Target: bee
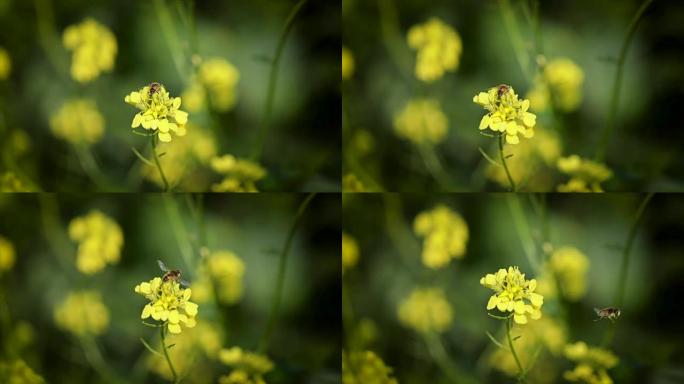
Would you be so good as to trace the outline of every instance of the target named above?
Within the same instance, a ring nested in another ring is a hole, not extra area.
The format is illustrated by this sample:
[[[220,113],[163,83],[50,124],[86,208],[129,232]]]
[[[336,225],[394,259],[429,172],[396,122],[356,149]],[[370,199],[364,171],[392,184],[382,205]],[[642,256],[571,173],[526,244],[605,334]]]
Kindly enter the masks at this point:
[[[171,280],[175,281],[182,285],[185,289],[191,285],[186,281],[181,278],[182,272],[178,269],[172,270],[167,267],[161,260],[157,260],[158,265],[160,270],[164,272],[162,279],[165,282]]]
[[[501,84],[497,86],[497,92],[498,98],[500,98],[504,95],[510,91],[510,86],[505,84]]]
[[[612,322],[618,318],[619,318],[621,314],[621,310],[619,308],[611,307],[607,307],[602,309],[594,308],[594,312],[600,317],[593,321],[598,321],[602,319],[607,319],[611,321]]]
[[[161,84],[157,82],[153,82],[149,84],[149,96],[151,96],[161,90]]]

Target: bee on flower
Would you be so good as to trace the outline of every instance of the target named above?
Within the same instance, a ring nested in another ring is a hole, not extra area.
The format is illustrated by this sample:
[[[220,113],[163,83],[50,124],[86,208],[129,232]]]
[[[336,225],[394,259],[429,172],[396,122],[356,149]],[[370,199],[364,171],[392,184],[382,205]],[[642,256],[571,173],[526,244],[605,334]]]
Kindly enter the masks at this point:
[[[534,135],[534,128],[536,124],[536,115],[528,111],[530,105],[530,101],[526,99],[521,100],[512,87],[508,85],[502,84],[491,88],[473,97],[473,102],[483,107],[487,112],[482,118],[479,127],[480,130],[490,129],[492,131],[501,135],[505,135],[506,142],[510,144],[519,144],[519,134],[526,138],[532,138]]]
[[[176,136],[184,136],[186,133],[186,124],[188,120],[188,113],[184,111],[180,110],[181,102],[181,97],[170,97],[169,93],[163,85],[155,82],[143,87],[138,91],[132,92],[125,97],[125,102],[141,110],[134,117],[131,126],[133,128],[137,128],[141,126],[146,130],[152,131],[152,133],[157,135],[160,141],[169,143],[172,139],[171,133],[173,132]]]
[[[510,267],[507,269],[500,269],[494,274],[488,274],[480,279],[480,284],[495,291],[487,303],[487,310],[491,310],[495,308],[504,313],[509,312],[513,315],[513,320],[518,324],[524,324],[528,323],[528,316],[534,320],[541,318],[541,308],[543,304],[543,296],[535,292],[537,285],[536,279],[527,280],[524,274],[519,271],[518,267]]]
[[[156,277],[149,281],[141,283],[134,288],[135,292],[145,297],[150,302],[145,305],[141,314],[141,319],[145,320],[151,317],[154,320],[162,322],[162,326],[167,328],[170,333],[177,334],[182,332],[181,324],[188,328],[193,328],[196,324],[196,317],[198,313],[198,305],[190,301],[192,293],[191,288],[183,288],[177,279],[163,279],[160,277]]]

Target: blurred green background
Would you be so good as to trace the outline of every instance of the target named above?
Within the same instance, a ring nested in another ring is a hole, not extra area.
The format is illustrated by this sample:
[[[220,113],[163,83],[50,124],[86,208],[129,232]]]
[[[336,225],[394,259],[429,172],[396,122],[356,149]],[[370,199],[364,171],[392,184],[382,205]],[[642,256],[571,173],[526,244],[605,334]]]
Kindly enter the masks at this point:
[[[21,358],[49,383],[112,383],[89,363],[96,357],[91,350],[84,350],[79,338],[56,325],[53,312],[70,292],[83,289],[99,291],[109,313],[109,326],[94,341],[114,376],[128,383],[153,383],[170,382],[158,376],[155,366],[165,367],[165,361],[154,357],[140,342],[141,337],[154,346],[158,346],[158,331],[141,324],[140,315],[147,300],[133,291],[136,285],[162,275],[155,260],[162,259],[170,268],[180,268],[193,289],[191,300],[200,303],[196,327],[168,337],[168,343],[180,343],[171,352],[177,366],[182,366],[183,382],[216,383],[220,375],[227,375],[231,369],[209,354],[219,344],[223,349],[235,346],[254,352],[263,334],[275,295],[279,255],[298,208],[305,196],[280,194],[256,195],[205,195],[203,201],[206,245],[211,253],[222,250],[233,251],[245,265],[242,298],[233,304],[199,301],[199,224],[193,212],[199,201],[199,195],[126,195],[108,194],[92,195],[64,194],[59,196],[45,194],[37,196],[0,196],[0,236],[12,243],[16,252],[16,264],[8,271],[0,272],[0,292],[3,299],[1,340],[3,361]],[[291,246],[279,315],[266,353],[276,367],[264,377],[268,383],[339,382],[340,343],[340,201],[338,196],[322,194],[314,197],[301,219]],[[124,240],[120,261],[93,275],[80,274],[75,267],[77,243],[69,239],[66,230],[72,218],[86,214],[92,210],[98,210],[114,220],[122,229]],[[172,354],[182,347],[182,356]],[[186,258],[193,267],[186,266]]]
[[[585,277],[586,291],[575,300],[545,295],[542,320],[530,320],[526,326],[514,327],[513,336],[519,335],[523,338],[515,342],[524,361],[528,362],[532,351],[523,349],[533,337],[541,338],[542,350],[528,377],[531,383],[564,382],[562,374],[575,366],[562,354],[563,343],[582,341],[591,346],[599,346],[612,328],[608,320],[596,322],[593,308],[615,306],[622,254],[637,208],[645,196],[636,194],[572,195],[553,194],[546,197],[504,194],[462,194],[458,195],[388,194],[381,196],[347,194],[344,199],[343,231],[358,244],[358,264],[345,270],[343,283],[350,303],[345,308],[345,349],[350,350],[371,350],[384,360],[400,383],[492,383],[515,382],[514,378],[502,373],[501,365],[492,361],[494,353],[503,353],[514,375],[517,371],[508,351],[499,350],[486,335],[486,330],[506,344],[501,321],[487,317],[486,305],[492,291],[480,285],[480,278],[501,268],[518,265],[528,279],[541,279],[540,270],[530,263],[525,254],[531,253],[531,260],[543,260],[544,250],[574,247],[586,256],[589,262]],[[614,337],[607,347],[619,358],[618,366],[607,371],[615,383],[677,383],[684,377],[684,351],[682,341],[682,308],[678,305],[684,267],[681,218],[684,210],[681,197],[676,195],[655,195],[646,208],[634,241],[621,316],[616,322]],[[470,231],[463,259],[454,259],[442,269],[429,269],[420,261],[423,242],[412,230],[416,215],[442,204],[463,217]],[[446,300],[452,308],[453,320],[444,332],[438,335],[450,364],[465,376],[455,381],[440,362],[439,347],[436,353],[422,334],[402,324],[398,317],[398,308],[413,290],[421,287],[435,287],[443,290]],[[547,333],[548,328],[535,328],[535,321],[544,322],[552,321],[565,331],[565,337]]]
[[[630,21],[643,1],[593,1],[463,0],[455,1],[381,0],[375,1],[343,0],[343,44],[353,56],[354,70],[350,78],[343,81],[344,117],[344,175],[353,174],[368,190],[407,191],[441,190],[452,191],[507,190],[506,176],[491,177],[488,163],[478,151],[478,146],[499,161],[495,140],[478,134],[478,125],[485,111],[471,100],[475,94],[502,83],[511,85],[522,98],[532,89],[535,57],[535,36],[529,16],[538,3],[542,47],[546,62],[562,57],[570,59],[583,70],[584,80],[580,89],[582,100],[577,109],[555,115],[548,110],[537,114],[537,136],[507,150],[515,155],[508,160],[509,166],[523,168],[517,178],[530,181],[521,190],[537,192],[553,191],[568,179],[555,167],[558,156],[577,154],[584,158],[593,158],[598,149],[599,139],[607,119],[618,55]],[[684,163],[679,155],[684,138],[679,127],[677,100],[681,100],[684,69],[682,60],[684,7],[677,1],[654,1],[641,19],[626,59],[615,132],[611,138],[604,161],[615,175],[603,185],[606,191],[679,191],[683,189]],[[423,23],[435,16],[454,29],[463,41],[459,67],[432,83],[422,82],[413,74],[417,53],[407,45],[407,33],[410,27]],[[431,98],[437,100],[448,120],[448,133],[443,141],[432,147],[432,154],[422,154],[414,143],[400,137],[394,132],[393,121],[408,101],[416,98]],[[515,22],[520,37],[518,54],[528,61],[527,78],[523,74],[512,41],[515,37],[504,18],[504,14]],[[534,152],[546,144],[549,135],[555,143],[550,157]]]
[[[190,85],[193,55],[204,61],[214,58],[224,58],[237,69],[240,78],[234,89],[237,99],[235,106],[223,112],[212,109],[190,113],[188,136],[161,146],[169,157],[190,141],[194,130],[209,137],[217,155],[230,154],[247,159],[253,152],[263,120],[271,62],[287,18],[296,1],[215,1],[165,0],[133,1],[37,0],[33,1],[0,0],[0,47],[6,51],[11,61],[9,78],[0,81],[0,131],[3,157],[0,174],[11,173],[27,189],[51,191],[119,191],[160,190],[144,173],[147,167],[131,152],[133,146],[145,155],[150,142],[131,133],[131,122],[137,110],[124,102],[124,96],[154,81],[164,84],[172,96],[179,96]],[[268,191],[334,191],[340,189],[340,116],[339,74],[340,8],[338,3],[327,1],[308,1],[301,7],[286,41],[280,63],[270,128],[259,163],[267,169],[267,176],[257,184],[260,189]],[[84,85],[70,78],[71,53],[62,45],[62,32],[70,25],[79,24],[87,18],[92,18],[112,31],[116,38],[118,50],[113,70]],[[51,133],[49,122],[64,102],[75,97],[94,100],[106,123],[103,138],[83,152]],[[174,189],[193,192],[205,191],[221,179],[204,158],[201,162],[191,153],[186,159],[165,165],[167,173],[185,172]],[[169,41],[159,19],[159,14],[168,16],[177,38]],[[177,72],[172,53],[179,57],[185,71]]]

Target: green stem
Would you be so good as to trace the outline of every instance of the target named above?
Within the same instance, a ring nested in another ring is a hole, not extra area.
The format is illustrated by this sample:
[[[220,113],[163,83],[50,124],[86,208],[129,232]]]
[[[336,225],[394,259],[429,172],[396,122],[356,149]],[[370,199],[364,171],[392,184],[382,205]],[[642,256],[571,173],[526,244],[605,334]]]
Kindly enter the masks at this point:
[[[529,57],[525,49],[525,44],[517,24],[516,17],[509,0],[499,0],[499,8],[503,21],[504,27],[511,41],[519,65],[526,82],[530,83],[529,64]]]
[[[168,353],[168,350],[165,341],[165,330],[166,328],[167,327],[163,326],[159,328],[160,330],[161,341],[164,354],[165,357],[173,377],[172,383],[178,383],[178,376],[173,364]]]
[[[518,367],[519,371],[519,376],[518,378],[519,382],[526,382],[524,377],[526,372],[525,372],[515,349],[511,336],[511,326],[512,318],[508,318],[506,321],[506,333],[509,346],[515,361]]]
[[[179,248],[181,257],[186,267],[187,271],[194,271],[194,265],[192,257],[193,253],[193,248],[187,231],[173,195],[169,194],[165,194],[161,196],[173,233]]]
[[[124,383],[120,378],[116,376],[115,371],[111,368],[102,355],[94,339],[89,336],[79,337],[80,343],[84,351],[85,358],[97,373],[111,383]]]
[[[151,138],[153,154],[154,160],[157,167],[164,186],[163,188],[163,192],[168,192],[169,190],[169,185],[162,168],[156,148],[157,148],[157,142],[156,144],[157,136],[155,135],[151,137]]]
[[[506,201],[509,207],[516,232],[521,242],[522,247],[526,257],[531,266],[537,274],[539,273],[540,265],[533,236],[526,216],[519,198],[520,194],[508,194]]]
[[[444,191],[450,191],[450,183],[442,165],[434,150],[434,147],[427,144],[422,143],[418,145],[420,155],[429,173],[435,180],[439,186]]]
[[[311,193],[301,203],[298,208],[293,222],[290,228],[283,247],[281,251],[277,278],[273,300],[269,316],[265,330],[260,341],[258,349],[260,353],[266,353],[272,333],[275,327],[282,298],[282,294],[284,289],[287,261],[292,242],[297,229],[305,211],[313,198],[315,197],[316,193]]]
[[[498,138],[498,145],[500,157],[503,166],[509,182],[510,186],[510,191],[512,192],[516,192],[516,186],[514,181],[511,175],[507,165],[503,150],[503,134],[501,134]]]
[[[308,0],[299,0],[291,10],[287,18],[283,29],[279,38],[271,65],[271,69],[268,84],[267,95],[264,107],[264,113],[261,127],[259,131],[257,139],[251,155],[251,160],[258,162],[262,153],[265,139],[269,129],[277,82],[279,65],[287,38],[293,26],[295,18],[301,9]]]
[[[429,353],[440,368],[444,372],[451,382],[456,383],[478,383],[474,379],[464,373],[453,363],[440,339],[438,335],[432,332],[430,332],[423,335],[428,348]]]
[[[636,31],[637,26],[643,15],[653,0],[645,0],[641,5],[633,17],[629,25],[628,30],[620,50],[612,91],[612,95],[606,124],[603,130],[595,156],[595,160],[600,162],[604,159],[609,143],[610,139],[615,127],[615,119],[619,105],[619,101],[622,79],[624,71],[624,65],[629,48]]]
[[[167,7],[164,0],[154,0],[153,3],[156,14],[160,25],[160,29],[170,51],[173,63],[182,81],[185,81],[187,73],[185,69],[185,64],[184,59],[182,56],[182,49],[180,48],[178,35],[175,28],[171,13]]]
[[[112,191],[111,184],[98,165],[89,147],[81,144],[75,144],[74,148],[81,167],[88,176],[95,184],[100,189],[106,191]]]

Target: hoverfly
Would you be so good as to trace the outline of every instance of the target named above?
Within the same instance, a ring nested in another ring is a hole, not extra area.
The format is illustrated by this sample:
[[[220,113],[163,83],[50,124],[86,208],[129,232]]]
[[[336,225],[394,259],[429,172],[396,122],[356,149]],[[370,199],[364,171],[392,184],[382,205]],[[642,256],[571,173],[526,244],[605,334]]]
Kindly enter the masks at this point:
[[[178,269],[172,270],[167,267],[161,260],[157,260],[159,267],[161,271],[165,272],[161,279],[165,282],[171,280],[175,281],[185,288],[187,288],[191,285],[186,281],[181,278],[181,271]]]
[[[161,90],[161,84],[157,82],[153,82],[149,84],[149,96],[151,96]]]
[[[497,92],[498,98],[500,98],[504,95],[510,91],[510,86],[505,84],[501,84],[497,86]]]
[[[621,314],[621,310],[619,308],[611,307],[607,307],[602,309],[594,308],[594,310],[599,317],[593,321],[598,321],[602,319],[607,319],[611,321],[612,322],[618,318],[619,318]]]

